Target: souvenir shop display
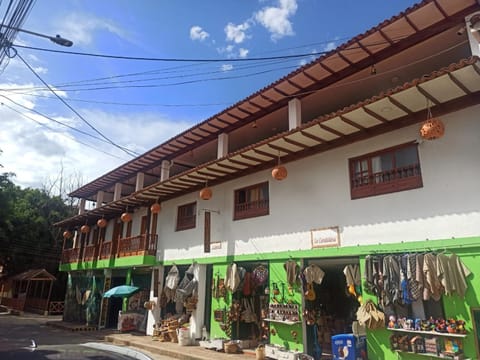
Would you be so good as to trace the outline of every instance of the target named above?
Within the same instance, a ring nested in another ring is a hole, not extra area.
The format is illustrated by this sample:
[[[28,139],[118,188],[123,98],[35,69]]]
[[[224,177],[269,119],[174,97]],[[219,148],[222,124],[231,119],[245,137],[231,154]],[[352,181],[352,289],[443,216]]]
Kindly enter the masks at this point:
[[[418,300],[430,300],[439,301],[442,295],[451,295],[455,294],[463,298],[467,289],[466,279],[471,273],[456,254],[448,255],[444,252],[437,253],[432,252],[414,253],[387,255],[368,255],[365,260],[365,286],[367,291],[377,296],[378,302],[381,307],[393,304],[409,305]]]

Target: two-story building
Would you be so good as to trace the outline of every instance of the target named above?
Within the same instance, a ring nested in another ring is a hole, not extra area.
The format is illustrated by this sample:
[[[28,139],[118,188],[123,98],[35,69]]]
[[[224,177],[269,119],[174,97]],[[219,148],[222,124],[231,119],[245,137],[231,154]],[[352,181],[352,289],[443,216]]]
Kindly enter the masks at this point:
[[[313,354],[320,344],[324,353],[332,352],[332,335],[350,333],[359,305],[371,299],[384,311],[393,328],[367,329],[368,359],[416,359],[422,343],[431,358],[462,352],[470,359],[479,358],[480,290],[480,192],[478,187],[480,142],[480,6],[477,0],[425,0],[358,36],[206,120],[74,191],[71,196],[81,199],[79,214],[55,225],[65,230],[65,245],[60,269],[70,273],[65,318],[72,320],[85,320],[100,327],[116,325],[118,311],[126,306],[119,300],[102,298],[103,292],[114,286],[129,283],[144,289],[136,299],[135,309],[143,308],[143,301],[150,300],[156,305],[148,313],[147,335],[165,318],[189,315],[191,337],[201,338],[204,325],[212,338],[242,339],[281,345],[289,349]],[[449,333],[440,319],[454,319],[456,328]],[[96,203],[93,209],[85,210],[85,202]],[[426,332],[435,326],[439,333]]]

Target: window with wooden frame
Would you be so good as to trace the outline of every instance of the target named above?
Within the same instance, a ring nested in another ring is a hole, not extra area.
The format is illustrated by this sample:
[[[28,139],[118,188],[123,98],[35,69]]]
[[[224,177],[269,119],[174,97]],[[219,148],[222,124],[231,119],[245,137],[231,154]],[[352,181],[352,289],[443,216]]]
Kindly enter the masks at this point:
[[[186,204],[178,207],[177,213],[176,231],[180,231],[195,228],[196,224],[196,203],[194,202],[192,203]]]
[[[257,184],[251,186],[236,190],[234,194],[234,220],[238,220],[242,219],[255,217],[269,214],[269,186],[267,181],[263,183]]]
[[[418,188],[423,186],[417,143],[412,142],[357,157],[349,160],[351,194],[351,198],[355,199]]]

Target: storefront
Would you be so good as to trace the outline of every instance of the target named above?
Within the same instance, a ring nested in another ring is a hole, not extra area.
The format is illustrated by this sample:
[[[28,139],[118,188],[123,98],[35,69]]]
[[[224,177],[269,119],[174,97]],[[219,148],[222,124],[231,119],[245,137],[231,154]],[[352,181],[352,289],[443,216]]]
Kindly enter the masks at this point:
[[[265,345],[268,357],[275,357],[274,353],[307,353],[318,358],[323,351],[325,359],[332,358],[331,337],[337,334],[352,334],[352,326],[359,304],[358,300],[361,293],[359,263],[358,258],[319,259],[298,260],[290,258],[281,260],[238,262],[213,266],[212,279],[212,295],[210,339],[233,339],[239,341],[243,348],[254,348],[260,344]],[[204,346],[219,346],[208,343]]]
[[[379,249],[362,259],[362,268],[364,275],[364,300],[372,300],[385,317],[385,321],[379,328],[367,329],[369,349],[373,359],[416,359],[421,357],[459,359],[478,359],[478,328],[475,323],[475,315],[479,305],[478,288],[478,280],[473,274],[479,270],[478,260],[479,250],[477,246],[469,248],[467,243],[463,246],[451,239],[433,247],[428,242],[410,244],[407,251],[388,251],[388,249]]]
[[[361,282],[359,262],[358,258],[337,258],[333,259],[311,259],[305,260],[305,265],[301,274],[304,286],[304,302],[303,319],[306,325],[306,345],[307,353],[316,357],[320,350],[324,359],[333,358],[333,350],[338,351],[338,346],[332,346],[332,337],[348,334],[353,336],[353,342],[363,345],[349,351],[357,350],[356,359],[366,359],[365,338],[353,328],[361,298]],[[342,345],[342,352],[345,352]]]

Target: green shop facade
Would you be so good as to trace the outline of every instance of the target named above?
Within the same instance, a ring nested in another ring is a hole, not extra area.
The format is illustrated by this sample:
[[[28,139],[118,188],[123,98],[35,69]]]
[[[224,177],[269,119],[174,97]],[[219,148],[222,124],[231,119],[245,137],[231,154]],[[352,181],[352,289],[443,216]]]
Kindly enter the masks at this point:
[[[471,273],[466,279],[467,289],[464,297],[443,294],[434,309],[434,315],[445,318],[464,321],[464,333],[457,334],[397,328],[388,329],[388,315],[383,328],[366,329],[366,336],[368,359],[394,359],[443,358],[442,351],[453,342],[466,359],[479,359],[480,293],[480,281],[476,275],[479,270],[480,238],[459,238],[457,239],[431,240],[403,243],[348,247],[327,247],[311,250],[256,254],[243,256],[196,259],[197,264],[206,268],[207,282],[198,286],[205,288],[206,298],[202,320],[210,339],[241,340],[244,346],[254,347],[260,344],[271,344],[291,351],[313,354],[319,344],[325,356],[332,353],[331,335],[352,332],[352,322],[361,303],[371,300],[378,305],[378,297],[366,290],[364,277],[365,259],[369,255],[437,252],[456,254]],[[93,326],[117,326],[116,317],[118,311],[149,313],[142,303],[157,292],[159,297],[163,289],[153,289],[157,280],[161,287],[162,279],[153,279],[162,273],[164,278],[171,267],[187,268],[193,260],[157,263],[152,256],[135,256],[122,259],[62,265],[61,270],[69,272],[68,289],[66,296],[65,321],[81,321]],[[309,297],[302,282],[289,283],[285,263],[295,261],[300,272],[311,264],[316,264],[324,271],[325,275],[321,284],[313,283],[314,298]],[[133,284],[146,290],[139,306],[129,309],[127,300],[101,299],[101,295],[106,289],[123,284]],[[409,341],[414,338],[436,339],[437,353],[425,352],[415,353],[412,346],[392,348],[392,336],[398,334],[405,335]],[[246,273],[252,275],[257,270],[264,267],[268,272],[264,281],[249,277],[250,287],[246,286],[243,280],[233,293],[228,284],[228,272],[235,263],[244,279]],[[356,296],[350,293],[343,271],[346,265],[358,265],[361,272],[361,283],[355,290]],[[425,316],[431,317],[426,307]],[[85,299],[85,291],[91,294]]]

